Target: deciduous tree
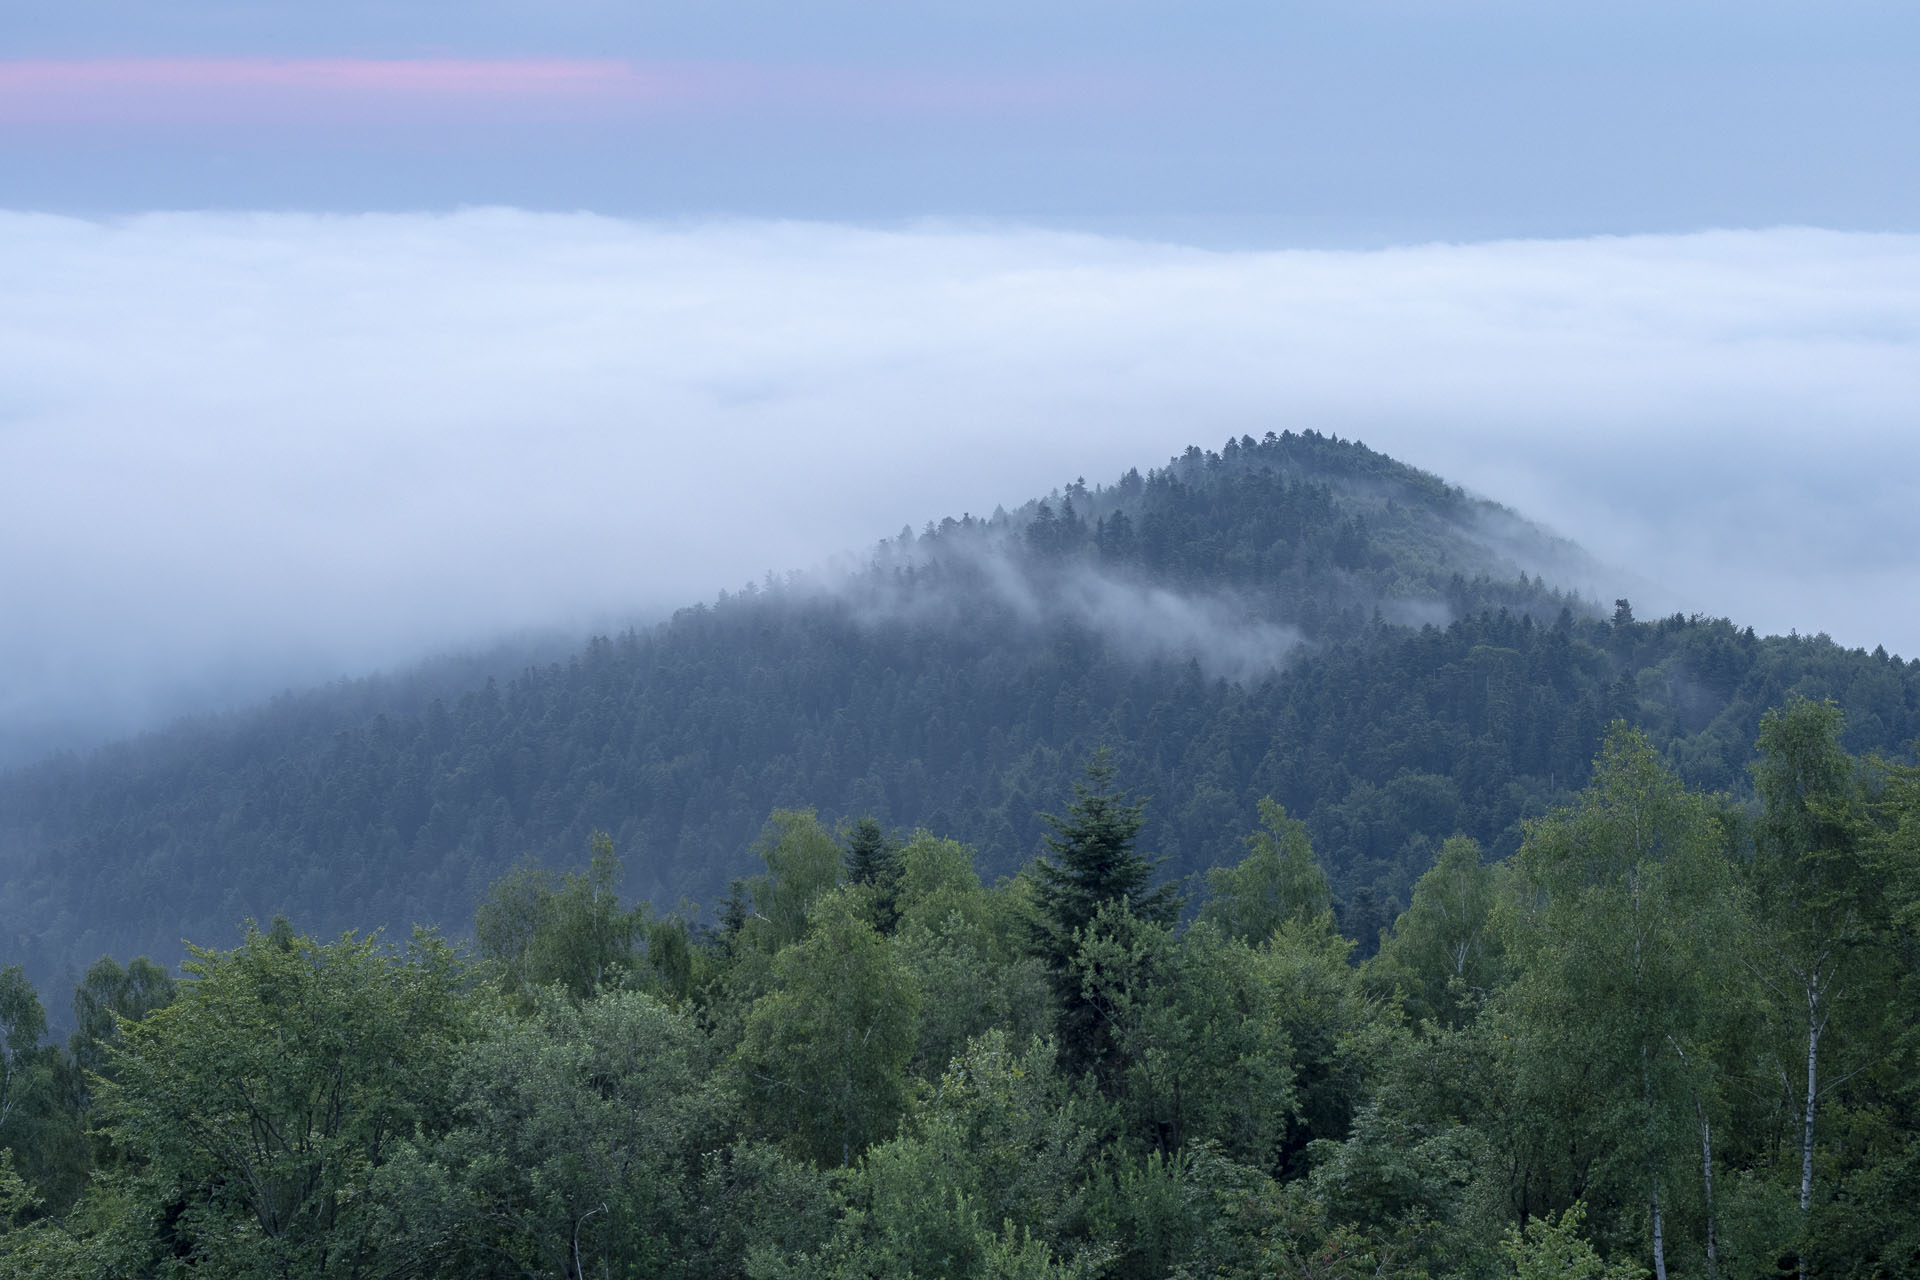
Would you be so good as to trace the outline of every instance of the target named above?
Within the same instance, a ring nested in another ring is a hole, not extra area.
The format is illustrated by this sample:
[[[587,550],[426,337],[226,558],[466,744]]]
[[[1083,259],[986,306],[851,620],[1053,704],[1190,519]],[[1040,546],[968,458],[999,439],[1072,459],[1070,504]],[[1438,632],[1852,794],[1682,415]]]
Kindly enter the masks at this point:
[[[194,949],[176,1000],[140,1021],[123,1025],[116,1080],[101,1084],[98,1102],[108,1138],[139,1158],[130,1205],[135,1216],[170,1221],[163,1247],[215,1274],[268,1276],[369,1275],[380,1271],[380,1243],[373,1233],[372,1179],[400,1138],[421,1129],[433,1131],[447,1120],[454,1047],[461,1035],[460,969],[447,945],[429,935],[417,935],[405,953],[351,934],[327,945],[283,928],[252,932],[231,952]]]
[[[753,1005],[733,1061],[734,1075],[750,1122],[760,1133],[781,1139],[796,1152],[823,1164],[849,1165],[868,1145],[890,1133],[905,1109],[909,1096],[906,1069],[913,1052],[920,993],[888,940],[875,931],[842,891],[817,904],[814,926],[805,939],[782,950],[773,961],[773,988]]]
[[[1304,823],[1288,816],[1284,808],[1270,798],[1261,798],[1258,807],[1262,828],[1245,839],[1250,854],[1235,867],[1220,867],[1207,871],[1208,898],[1199,917],[1216,925],[1224,935],[1258,945],[1288,920],[1304,923],[1314,921],[1331,909],[1332,899],[1327,877],[1315,858]]]

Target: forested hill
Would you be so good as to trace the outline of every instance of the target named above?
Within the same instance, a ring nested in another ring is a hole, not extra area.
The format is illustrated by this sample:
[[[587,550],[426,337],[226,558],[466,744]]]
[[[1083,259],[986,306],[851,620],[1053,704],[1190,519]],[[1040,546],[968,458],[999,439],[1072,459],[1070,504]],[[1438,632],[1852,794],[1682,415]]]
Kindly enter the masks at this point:
[[[1833,698],[1845,709],[1849,749],[1899,754],[1920,732],[1920,663],[1839,648],[1823,638],[1761,638],[1722,619],[1635,620],[1627,606],[1599,610],[1546,584],[1579,568],[1578,553],[1503,510],[1356,444],[1307,432],[1236,441],[1097,488],[1079,482],[1015,512],[946,520],[884,544],[859,572],[748,587],[651,629],[593,641],[570,660],[444,698],[368,697],[364,687],[314,693],[0,777],[0,957],[51,977],[107,953],[177,959],[182,938],[226,944],[240,920],[286,913],[316,933],[424,921],[463,930],[482,889],[519,858],[578,862],[594,830],[611,832],[639,895],[710,902],[753,864],[752,843],[774,807],[815,807],[828,822],[870,813],[892,828],[925,827],[976,845],[984,871],[1012,872],[1040,848],[1042,810],[1059,810],[1091,750],[1110,744],[1122,783],[1150,801],[1143,846],[1179,875],[1238,860],[1264,795],[1306,820],[1354,934],[1368,938],[1451,833],[1468,832],[1497,855],[1516,848],[1521,824],[1582,786],[1606,724],[1620,716],[1641,727],[1689,784],[1742,791],[1761,713],[1794,693]]]

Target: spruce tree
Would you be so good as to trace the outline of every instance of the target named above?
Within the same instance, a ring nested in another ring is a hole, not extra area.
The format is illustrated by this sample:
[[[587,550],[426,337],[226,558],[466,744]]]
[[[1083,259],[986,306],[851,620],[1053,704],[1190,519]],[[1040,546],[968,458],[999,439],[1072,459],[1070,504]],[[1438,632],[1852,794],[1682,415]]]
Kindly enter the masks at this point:
[[[1085,781],[1074,784],[1075,797],[1065,816],[1042,814],[1054,833],[1046,840],[1052,856],[1034,864],[1039,886],[1039,941],[1044,952],[1049,941],[1071,944],[1074,933],[1086,929],[1104,904],[1123,904],[1139,919],[1170,925],[1180,906],[1172,884],[1149,887],[1153,865],[1134,849],[1136,838],[1145,821],[1145,804],[1115,790],[1115,770],[1109,749],[1102,748],[1088,761]]]
[[[1134,848],[1146,807],[1115,788],[1115,769],[1108,751],[1103,748],[1092,757],[1065,816],[1042,814],[1054,832],[1047,840],[1051,855],[1033,864],[1037,886],[1033,949],[1046,966],[1058,1002],[1060,1051],[1064,1065],[1071,1071],[1092,1069],[1104,1075],[1112,1057],[1105,1017],[1086,993],[1081,961],[1085,945],[1108,928],[1130,931],[1134,923],[1165,927],[1173,922],[1180,904],[1172,885],[1150,886],[1153,866]]]
[[[855,821],[847,835],[845,861],[847,879],[851,883],[870,887],[872,895],[871,921],[879,932],[890,935],[898,921],[897,898],[902,865],[900,842],[882,828],[878,820],[871,816],[863,816]]]

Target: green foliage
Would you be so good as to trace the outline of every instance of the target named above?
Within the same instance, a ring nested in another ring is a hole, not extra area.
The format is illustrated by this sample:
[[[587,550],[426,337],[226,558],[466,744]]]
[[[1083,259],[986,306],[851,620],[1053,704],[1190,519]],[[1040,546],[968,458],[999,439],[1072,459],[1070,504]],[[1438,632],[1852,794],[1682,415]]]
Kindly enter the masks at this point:
[[[882,933],[890,933],[897,922],[898,909],[896,901],[902,869],[901,846],[870,814],[856,820],[847,834],[846,877],[849,883],[867,887],[871,894],[873,922]]]
[[[852,1206],[842,1220],[841,1230],[818,1256],[764,1264],[758,1275],[843,1277],[898,1276],[976,1277],[980,1280],[1062,1280],[1099,1274],[1085,1259],[1063,1259],[1043,1240],[1007,1219],[993,1226],[980,1203],[942,1174],[954,1166],[953,1153],[920,1141],[900,1140],[870,1150],[853,1179]]]
[[[1215,1143],[1227,1157],[1263,1170],[1273,1166],[1296,1109],[1292,1052],[1287,1029],[1287,994],[1273,987],[1264,958],[1239,940],[1226,940],[1205,921],[1178,941],[1165,929],[1110,906],[1088,932],[1076,966],[1084,991],[1110,1031],[1113,1058],[1103,1075],[1118,1102],[1125,1130],[1138,1149],[1170,1156],[1203,1139]]]
[[[1701,1115],[1714,1105],[1709,1078],[1695,1070],[1718,1037],[1725,990],[1749,927],[1735,895],[1721,825],[1709,800],[1687,792],[1662,765],[1643,736],[1621,724],[1610,732],[1592,783],[1574,808],[1556,812],[1534,827],[1518,858],[1522,884],[1505,917],[1507,943],[1520,975],[1503,993],[1515,1046],[1516,1090],[1526,1109],[1554,1119],[1540,1127],[1540,1153],[1559,1152],[1565,1163],[1548,1175],[1594,1208],[1604,1237],[1623,1245],[1636,1235],[1657,1273],[1680,1241],[1706,1238],[1711,1205],[1694,1206]]]
[[[41,1216],[9,1231],[0,1230],[0,1280],[109,1280],[153,1274],[151,1233],[154,1225],[144,1207],[135,1203],[120,1183],[96,1180],[83,1200],[62,1220]],[[4,1228],[6,1205],[16,1197],[21,1183],[6,1167],[8,1153],[0,1152],[0,1228]]]
[[[1359,1110],[1345,1141],[1322,1140],[1315,1145],[1311,1184],[1333,1221],[1381,1230],[1405,1224],[1459,1223],[1480,1164],[1490,1155],[1471,1128],[1457,1124],[1435,1124],[1376,1097]],[[1456,1252],[1464,1252],[1465,1240],[1454,1240]]]
[[[1309,1147],[1308,1197],[1327,1230],[1344,1230],[1385,1245],[1404,1263],[1424,1262],[1434,1274],[1484,1275],[1494,1263],[1493,1245],[1512,1218],[1512,1137],[1502,1126],[1512,1099],[1511,1043],[1490,1018],[1478,1018],[1455,1028],[1429,1024],[1417,1034],[1399,1025],[1376,1030],[1370,1044],[1363,1093],[1344,1139],[1314,1141]]]
[[[1811,1266],[1836,1232],[1858,1241],[1887,1234],[1862,1207],[1831,1200],[1837,1183],[1863,1171],[1862,1155],[1879,1156],[1883,1175],[1896,1159],[1909,1126],[1885,1124],[1890,1105],[1914,1115],[1895,1063],[1912,1049],[1911,1013],[1900,1001],[1913,991],[1913,890],[1910,795],[1896,770],[1876,803],[1863,774],[1841,744],[1845,720],[1836,705],[1799,699],[1768,713],[1762,720],[1755,780],[1761,806],[1749,879],[1761,921],[1749,954],[1764,989],[1775,1057],[1772,1067],[1786,1103],[1776,1133],[1789,1139],[1796,1154],[1801,1257]]]
[[[731,1069],[752,1132],[782,1141],[791,1151],[823,1163],[847,1165],[872,1143],[890,1133],[906,1110],[908,1099],[907,1067],[913,1053],[920,993],[891,943],[872,928],[846,893],[834,893],[818,904],[812,928],[805,939],[785,948],[773,959],[772,988],[752,1006]]]
[[[1170,924],[1180,905],[1172,884],[1152,885],[1153,867],[1134,847],[1145,820],[1145,807],[1115,790],[1116,768],[1108,751],[1102,749],[1087,762],[1085,780],[1077,783],[1065,816],[1043,815],[1054,833],[1046,840],[1051,856],[1034,865],[1038,892],[1040,946],[1064,965],[1074,939],[1091,924],[1101,908],[1117,904],[1141,920]]]
[[[45,1014],[37,993],[19,965],[11,965],[0,970],[0,1139],[6,1138],[8,1124],[18,1124],[48,1086],[49,1068],[41,1045],[46,1029]]]
[[[1286,922],[1255,952],[1255,973],[1272,1000],[1292,1055],[1294,1071],[1294,1106],[1281,1151],[1283,1166],[1293,1173],[1302,1172],[1307,1150],[1314,1141],[1344,1137],[1362,1093],[1385,1014],[1381,1005],[1366,994],[1359,975],[1348,960],[1353,943],[1335,933],[1330,912],[1311,923]]]
[[[1501,980],[1502,941],[1490,925],[1496,894],[1495,871],[1484,863],[1480,846],[1469,837],[1455,836],[1445,842],[1435,863],[1415,884],[1411,905],[1364,968],[1368,987],[1381,995],[1397,993],[1408,1016],[1416,1022],[1431,1020],[1455,1028],[1470,1020]]]
[[[1043,1036],[1057,997],[1032,939],[1043,899],[1033,875],[983,886],[970,848],[921,830],[899,850],[892,935],[877,930],[873,881],[836,885],[841,849],[807,813],[784,812],[761,845],[768,871],[711,932],[620,907],[611,855],[564,881],[521,875],[488,895],[495,981],[478,980],[428,937],[404,955],[354,936],[323,946],[279,920],[229,952],[200,952],[168,1004],[158,967],[96,964],[77,994],[97,1072],[97,1149],[77,1139],[85,1098],[22,973],[0,976],[11,1081],[27,1089],[0,1154],[0,1276],[277,1275],[800,1277],[1361,1277],[1632,1276],[1640,1259],[1678,1276],[1749,1276],[1801,1261],[1810,1275],[1894,1275],[1912,1270],[1920,1104],[1911,996],[1920,986],[1920,768],[1847,756],[1839,720],[1815,707],[1769,723],[1766,804],[1751,823],[1681,784],[1645,735],[1617,726],[1581,795],[1532,824],[1518,858],[1488,868],[1466,839],[1447,846],[1378,957],[1358,969],[1313,875],[1310,839],[1270,806],[1265,837],[1184,932],[1107,898],[1078,929],[1064,976],[1101,1033],[1087,1071]],[[1808,955],[1831,967],[1815,1008],[1783,982]],[[1814,1194],[1803,1210],[1795,1170],[1810,1151]]]
[[[1584,1219],[1584,1206],[1576,1202],[1557,1217],[1546,1214],[1529,1222],[1524,1230],[1510,1229],[1502,1246],[1516,1280],[1640,1280],[1648,1273],[1627,1263],[1606,1264],[1579,1231]]]
[[[47,1020],[36,990],[18,965],[0,969],[0,1151],[17,1158],[19,1172],[32,1182],[36,1206],[63,1212],[84,1183],[88,1154],[73,1103],[79,1088],[74,1064],[56,1046],[42,1044]]]
[[[936,1080],[969,1039],[998,1026],[1020,1041],[1051,1026],[1050,994],[1041,962],[1026,951],[1027,903],[1019,881],[989,891],[980,884],[969,849],[922,831],[903,850],[896,948],[923,995],[913,1070],[923,1079]]]
[[[830,1275],[1066,1276],[1092,1273],[1106,1253],[1076,1236],[1085,1208],[1083,1183],[1099,1148],[1100,1106],[1069,1086],[1055,1071],[1052,1046],[1037,1040],[1016,1054],[1003,1031],[994,1030],[968,1046],[937,1084],[923,1112],[894,1138],[871,1149],[851,1178],[848,1210],[830,1242],[797,1258],[792,1251],[764,1254],[762,1275],[777,1276]]]
[[[89,967],[73,996],[76,1029],[69,1040],[69,1051],[77,1068],[84,1073],[112,1075],[111,1050],[118,1040],[120,1022],[141,1020],[173,1001],[178,985],[167,969],[144,956],[136,957],[124,968],[110,957],[102,957]]]
[[[451,1084],[457,1103],[453,1124],[437,1139],[405,1143],[377,1176],[373,1191],[385,1210],[383,1255],[390,1266],[404,1259],[448,1277],[595,1273],[671,1275],[682,1258],[678,1243],[699,1214],[690,1193],[703,1143],[711,1132],[721,1104],[704,1071],[702,1038],[689,1019],[642,993],[610,990],[581,1002],[556,987],[538,995],[531,1017],[488,1013],[461,1054]]]
[[[777,1274],[783,1258],[817,1256],[831,1238],[846,1206],[837,1190],[844,1174],[824,1171],[806,1161],[793,1159],[769,1144],[747,1140],[706,1153],[694,1199],[701,1209],[681,1240],[688,1275],[724,1277]]]
[[[1144,821],[1144,803],[1133,803],[1115,789],[1115,766],[1104,748],[1090,759],[1065,816],[1043,815],[1055,833],[1047,839],[1051,856],[1032,865],[1035,890],[1032,944],[1054,987],[1061,1054],[1071,1073],[1093,1070],[1109,1083],[1118,1061],[1109,1012],[1101,991],[1127,978],[1089,975],[1086,946],[1109,927],[1170,925],[1180,905],[1171,884],[1151,885],[1153,867],[1133,846]]]
[[[0,1230],[8,1231],[32,1218],[43,1203],[17,1171],[13,1152],[9,1149],[0,1149]]]
[[[1007,1033],[996,1028],[971,1041],[940,1078],[911,1131],[903,1136],[943,1153],[968,1152],[966,1161],[952,1162],[944,1177],[980,1206],[989,1223],[1012,1221],[1059,1249],[1072,1251],[1076,1226],[1083,1215],[1082,1184],[1107,1127],[1107,1107],[1083,1087],[1058,1073],[1054,1046],[1036,1037],[1017,1049]]]
[[[569,873],[556,885],[550,871],[529,864],[493,883],[476,912],[475,933],[482,958],[497,966],[505,989],[514,995],[558,983],[577,999],[589,998],[605,984],[618,985],[635,963],[636,944],[645,934],[648,908],[623,909],[617,896],[622,870],[610,836],[596,832],[591,842],[591,863],[586,873]]]
[[[774,810],[754,848],[766,867],[766,873],[747,881],[755,912],[745,931],[767,950],[777,950],[800,940],[807,928],[810,910],[817,899],[838,884],[842,868],[841,849],[811,810]]]
[[[1214,1208],[1205,1181],[1194,1177],[1194,1161],[1188,1153],[1151,1151],[1141,1158],[1112,1157],[1098,1172],[1089,1191],[1088,1217],[1091,1234],[1117,1254],[1106,1272],[1118,1280],[1147,1280],[1168,1274],[1205,1253]]]
[[[1258,802],[1262,828],[1245,839],[1251,854],[1236,867],[1211,869],[1206,874],[1209,896],[1199,918],[1216,925],[1229,937],[1257,944],[1289,920],[1302,923],[1314,921],[1333,907],[1328,879],[1314,856],[1305,824],[1289,817],[1284,808],[1268,797]]]
[[[969,926],[992,930],[995,908],[980,880],[972,851],[957,841],[941,838],[923,830],[917,831],[899,854],[899,885],[897,902],[901,927],[932,928],[958,913]]]
[[[176,999],[139,1022],[125,1024],[116,1057],[118,1079],[100,1084],[98,1105],[108,1139],[140,1161],[127,1186],[135,1218],[168,1219],[160,1247],[212,1274],[376,1274],[380,1252],[370,1234],[375,1213],[374,1178],[401,1136],[443,1123],[452,1102],[448,1084],[463,1021],[458,1000],[459,967],[443,942],[418,934],[404,955],[351,934],[330,945],[284,931],[251,932],[233,952],[195,951]]]

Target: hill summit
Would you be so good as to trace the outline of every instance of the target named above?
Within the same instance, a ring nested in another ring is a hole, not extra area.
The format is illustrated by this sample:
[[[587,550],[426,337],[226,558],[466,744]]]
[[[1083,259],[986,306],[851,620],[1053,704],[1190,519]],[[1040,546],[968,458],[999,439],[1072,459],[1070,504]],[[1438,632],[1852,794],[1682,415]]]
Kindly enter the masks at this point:
[[[1796,692],[1842,703],[1852,750],[1892,749],[1920,735],[1920,665],[1807,637],[1763,638],[1726,620],[1679,616],[1639,621],[1624,600],[1604,610],[1571,589],[1597,576],[1584,554],[1516,514],[1353,442],[1308,431],[1236,439],[1097,486],[1077,481],[1011,512],[943,519],[884,542],[855,570],[771,580],[683,610],[660,626],[590,640],[571,658],[448,696],[412,697],[406,677],[317,690],[0,777],[0,948],[51,975],[107,953],[178,959],[181,939],[227,943],[240,922],[285,913],[316,932],[423,921],[462,931],[483,888],[520,859],[578,862],[595,830],[611,833],[640,895],[712,903],[751,863],[754,840],[773,809],[814,807],[829,824],[869,815],[891,829],[927,828],[974,844],[984,870],[1010,874],[1032,857],[1090,753],[1109,746],[1120,782],[1148,802],[1142,845],[1178,876],[1237,861],[1265,796],[1306,821],[1355,936],[1386,920],[1446,837],[1464,831],[1498,856],[1517,848],[1523,825],[1581,787],[1607,724],[1622,718],[1643,729],[1689,784],[1740,793],[1761,713]]]

